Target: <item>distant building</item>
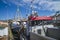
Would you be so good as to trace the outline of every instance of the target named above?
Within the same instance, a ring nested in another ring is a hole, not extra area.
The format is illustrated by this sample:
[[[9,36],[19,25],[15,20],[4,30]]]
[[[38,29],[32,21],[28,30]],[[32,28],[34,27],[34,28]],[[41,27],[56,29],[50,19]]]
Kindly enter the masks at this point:
[[[7,27],[8,26],[8,22],[4,21],[0,21],[0,25]]]
[[[55,22],[54,23],[55,26],[60,26],[60,11],[57,11],[55,15],[51,16],[54,18],[52,19],[57,21]]]
[[[57,11],[55,15],[51,16],[53,17],[53,20],[60,20],[60,11]]]

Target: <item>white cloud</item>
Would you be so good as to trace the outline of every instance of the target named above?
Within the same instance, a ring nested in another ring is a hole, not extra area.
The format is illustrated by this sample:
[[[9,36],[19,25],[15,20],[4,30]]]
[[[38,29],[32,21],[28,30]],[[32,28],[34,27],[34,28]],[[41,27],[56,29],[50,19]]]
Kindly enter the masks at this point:
[[[56,1],[58,2],[53,2],[54,4],[54,8],[56,11],[60,10],[60,1]]]
[[[8,3],[4,0],[1,0],[6,4]]]
[[[50,9],[48,10],[52,9],[54,4],[48,1],[41,1],[40,3],[39,1],[39,5],[43,8],[41,9],[45,9],[47,10]]]
[[[50,1],[49,3],[49,0],[48,1],[46,0],[33,0],[33,9],[34,8],[46,10],[52,10],[53,8],[52,9],[53,5]],[[29,4],[29,2],[30,4],[32,0],[23,0],[24,2]],[[39,4],[39,6],[34,5],[35,4]],[[30,6],[31,8],[31,5]]]
[[[27,5],[25,3],[19,0],[11,0],[12,3],[16,5],[22,6]]]
[[[27,3],[31,3],[31,1],[33,1],[33,3],[37,3],[41,1],[45,1],[47,0],[22,0]]]
[[[29,3],[33,0],[22,0],[26,3]]]
[[[9,2],[13,3],[13,4],[22,6],[25,5],[26,2],[31,8],[31,3],[30,5],[31,1],[33,1],[33,8],[41,9],[46,10],[54,10],[52,9],[56,10],[60,10],[60,2],[58,1],[59,2],[55,1],[49,0],[1,0],[6,4],[9,4],[10,6]],[[34,5],[36,4],[40,5],[38,6]],[[22,1],[24,2],[20,3]],[[19,2],[17,1],[21,1]]]
[[[2,0],[3,2],[4,3],[9,5],[10,7],[12,2],[13,4],[17,5],[22,6],[26,4],[21,4],[19,1],[21,0]]]
[[[30,5],[30,7],[34,8],[38,8],[37,7],[36,5]]]
[[[37,3],[41,0],[34,0],[33,3]]]
[[[8,5],[9,6],[11,6],[10,2],[7,0],[2,0],[3,2],[4,3]]]

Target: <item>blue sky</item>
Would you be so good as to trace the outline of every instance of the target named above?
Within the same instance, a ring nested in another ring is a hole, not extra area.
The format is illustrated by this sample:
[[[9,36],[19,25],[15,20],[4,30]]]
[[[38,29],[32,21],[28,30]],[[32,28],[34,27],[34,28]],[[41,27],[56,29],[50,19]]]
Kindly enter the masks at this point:
[[[19,10],[20,10],[20,14],[21,16],[26,18],[26,14],[30,14],[31,13],[31,0],[0,0],[0,20],[6,20],[6,19],[11,19],[14,18],[15,15],[16,15],[17,5],[19,4]],[[33,1],[33,8],[34,10],[37,11],[38,14],[39,16],[48,16],[55,13],[54,4],[49,1],[46,1],[46,0],[45,1],[44,0],[43,1],[41,0],[41,1],[39,0],[36,1],[37,0]],[[40,2],[39,1],[40,1]],[[38,2],[39,2],[39,3]]]

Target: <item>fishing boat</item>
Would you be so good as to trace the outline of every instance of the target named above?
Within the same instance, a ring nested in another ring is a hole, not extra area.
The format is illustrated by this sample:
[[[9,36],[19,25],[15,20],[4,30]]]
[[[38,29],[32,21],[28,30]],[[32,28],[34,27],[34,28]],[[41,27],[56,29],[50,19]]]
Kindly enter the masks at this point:
[[[38,39],[38,40],[45,40],[46,39],[46,40],[60,40],[60,37],[59,36],[60,34],[59,34],[60,32],[59,32],[60,28],[58,24],[60,24],[60,20],[53,20],[53,18],[51,16],[36,16],[34,17],[34,16],[31,16],[29,17],[30,20],[29,21],[30,22],[30,26],[31,26],[31,40],[37,40]],[[38,36],[40,37],[38,38]],[[58,34],[58,35],[57,35]],[[40,36],[39,35],[40,35]],[[34,37],[35,36],[35,37]],[[44,38],[44,39],[43,39]]]

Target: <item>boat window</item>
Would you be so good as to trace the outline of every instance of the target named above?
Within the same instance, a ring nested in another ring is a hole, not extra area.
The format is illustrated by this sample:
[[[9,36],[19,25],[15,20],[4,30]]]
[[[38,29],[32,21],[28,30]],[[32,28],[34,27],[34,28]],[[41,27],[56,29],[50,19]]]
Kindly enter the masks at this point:
[[[59,37],[60,34],[59,31],[60,29],[58,28],[47,28],[47,31],[46,36],[51,37],[56,39],[60,39],[60,35]]]
[[[31,21],[30,25],[33,26],[40,25],[42,21],[39,21],[35,20],[37,21]]]
[[[39,34],[41,34],[41,29],[38,29],[37,32]]]
[[[35,21],[31,21],[31,26],[41,25],[44,24],[48,24],[46,25],[51,24],[52,24],[52,21],[45,21],[37,20]]]
[[[57,24],[59,23],[60,24],[60,21],[52,20],[42,20],[44,21],[40,20],[34,20],[36,21],[31,21],[30,25],[33,26],[40,25],[44,24],[45,25],[54,24],[58,23]],[[60,26],[60,25],[59,25],[59,26]]]
[[[44,24],[48,24],[46,25],[51,24],[54,22],[52,21],[44,21]]]

